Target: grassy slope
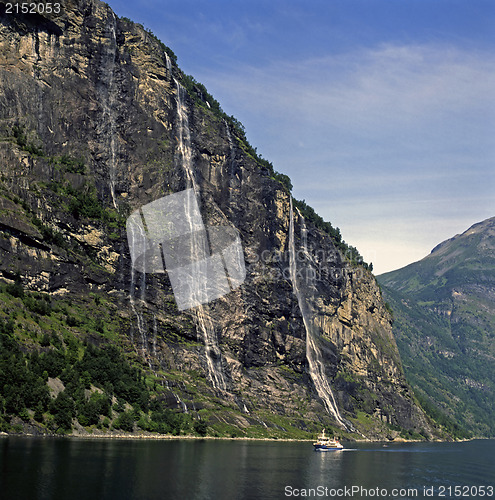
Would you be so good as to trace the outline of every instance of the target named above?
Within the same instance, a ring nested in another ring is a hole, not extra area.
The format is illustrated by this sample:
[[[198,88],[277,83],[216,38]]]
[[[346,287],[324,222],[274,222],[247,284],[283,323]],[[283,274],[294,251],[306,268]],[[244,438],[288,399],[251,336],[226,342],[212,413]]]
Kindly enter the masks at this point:
[[[407,375],[415,389],[421,402],[433,412],[439,411],[475,435],[493,436],[495,432],[495,305],[494,297],[495,271],[494,234],[495,219],[491,218],[474,226],[467,231],[439,245],[425,259],[401,269],[378,277],[384,291],[384,296],[393,308],[395,318],[394,331]]]

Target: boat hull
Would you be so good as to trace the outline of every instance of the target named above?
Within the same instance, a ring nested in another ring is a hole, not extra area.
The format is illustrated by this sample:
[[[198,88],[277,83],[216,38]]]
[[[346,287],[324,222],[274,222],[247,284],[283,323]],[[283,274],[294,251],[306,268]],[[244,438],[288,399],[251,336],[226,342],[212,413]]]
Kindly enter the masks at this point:
[[[323,445],[314,445],[314,451],[319,451],[323,452],[332,451],[339,451],[343,449],[343,447],[334,447]]]

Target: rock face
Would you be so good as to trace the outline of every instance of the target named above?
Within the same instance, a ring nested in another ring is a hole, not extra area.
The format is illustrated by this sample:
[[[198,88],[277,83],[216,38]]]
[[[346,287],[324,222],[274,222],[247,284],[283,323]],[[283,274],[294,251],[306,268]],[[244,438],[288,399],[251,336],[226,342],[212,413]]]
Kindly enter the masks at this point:
[[[384,287],[384,294],[393,307],[395,315],[394,330],[408,376],[427,405],[432,406],[477,436],[493,436],[495,425],[495,362],[495,218],[491,218],[474,225],[463,233],[437,245],[427,257],[402,269],[381,275],[377,278]]]
[[[0,275],[6,282],[20,278],[25,289],[47,293],[53,300],[70,301],[89,308],[88,296],[102,300],[119,334],[109,339],[99,332],[84,333],[92,343],[115,342],[155,375],[158,382],[170,389],[164,404],[208,417],[211,426],[230,425],[241,429],[256,425],[272,428],[291,426],[313,431],[323,425],[373,438],[397,436],[401,429],[431,437],[434,429],[414,400],[406,382],[391,327],[391,320],[373,276],[365,268],[349,264],[330,236],[302,217],[286,188],[254,154],[234,120],[227,118],[197,83],[185,77],[176,64],[173,53],[139,25],[117,17],[106,4],[92,0],[68,1],[59,14],[2,15],[0,30]],[[247,274],[244,284],[236,290],[208,304],[179,313],[167,274],[143,274],[132,269],[125,229],[125,218],[145,204],[190,187],[194,187],[206,225],[230,225],[240,232]]]

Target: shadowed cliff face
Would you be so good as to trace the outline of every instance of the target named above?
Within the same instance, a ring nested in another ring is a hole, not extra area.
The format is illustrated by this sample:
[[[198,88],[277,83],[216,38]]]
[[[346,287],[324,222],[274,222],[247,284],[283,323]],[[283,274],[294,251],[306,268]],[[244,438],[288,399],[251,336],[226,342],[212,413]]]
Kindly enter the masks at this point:
[[[242,429],[254,425],[278,429],[292,426],[313,431],[322,424],[369,437],[397,436],[399,427],[430,436],[433,428],[413,401],[405,381],[388,314],[373,276],[363,268],[351,266],[327,236],[292,208],[288,191],[251,155],[236,127],[209,104],[199,87],[183,88],[184,76],[158,40],[140,26],[116,17],[107,5],[92,1],[68,2],[60,14],[45,17],[2,15],[0,31],[0,158],[0,277],[9,282],[19,275],[25,289],[48,293],[53,301],[70,301],[92,313],[89,297],[100,296],[112,323],[100,332],[74,331],[94,343],[114,342],[156,376],[158,383],[167,388],[162,403],[191,412],[201,411],[211,425],[231,425]],[[135,210],[160,197],[194,187],[205,225],[235,227],[240,233],[248,276],[240,288],[206,305],[179,313],[167,274],[144,274],[132,269],[124,221]]]

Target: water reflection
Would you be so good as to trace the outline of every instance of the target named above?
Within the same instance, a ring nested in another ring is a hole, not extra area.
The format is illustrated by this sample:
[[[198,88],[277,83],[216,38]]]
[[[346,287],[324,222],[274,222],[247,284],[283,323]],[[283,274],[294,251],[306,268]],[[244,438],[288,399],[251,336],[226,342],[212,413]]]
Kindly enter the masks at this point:
[[[365,488],[403,488],[414,487],[421,491],[424,486],[473,485],[490,484],[495,476],[495,466],[492,459],[495,453],[495,442],[395,444],[385,448],[381,445],[369,444],[354,445],[352,450],[325,452],[314,452],[310,443],[273,442],[176,440],[172,441],[130,441],[15,438],[0,438],[0,498],[5,499],[107,499],[237,499],[241,500],[283,498],[286,486],[295,489],[325,487],[329,489],[357,486]]]

